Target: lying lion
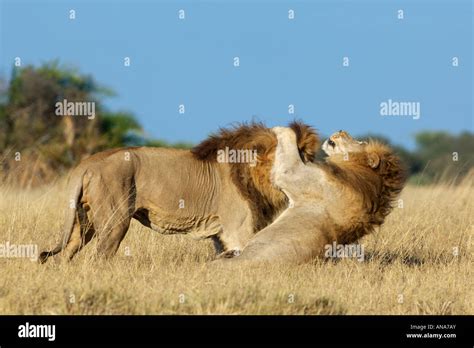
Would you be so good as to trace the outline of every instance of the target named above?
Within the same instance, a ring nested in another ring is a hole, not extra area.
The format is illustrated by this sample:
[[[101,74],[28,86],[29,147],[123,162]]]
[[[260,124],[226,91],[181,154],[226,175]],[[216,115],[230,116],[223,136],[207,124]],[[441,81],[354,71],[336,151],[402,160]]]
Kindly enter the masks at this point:
[[[287,197],[271,185],[270,176],[277,140],[273,132],[261,124],[253,123],[229,129],[223,129],[190,151],[173,149],[140,147],[110,150],[93,155],[79,164],[71,173],[67,190],[69,201],[63,239],[55,249],[40,253],[39,261],[43,263],[51,256],[64,251],[65,258],[70,259],[95,236],[98,240],[98,254],[108,257],[114,255],[127,232],[132,218],[158,232],[167,234],[184,233],[199,238],[213,237],[217,252],[243,248],[256,232],[271,223],[287,206]],[[289,126],[297,133],[299,155],[304,162],[313,161],[320,139],[312,128],[301,123],[294,122]],[[223,163],[218,161],[218,151],[226,148],[255,150],[258,156],[256,163]]]
[[[404,186],[405,174],[399,159],[389,147],[375,141],[363,142],[353,139],[348,133],[341,131],[334,134],[324,143],[322,148],[328,156],[325,163],[304,163],[299,156],[295,132],[289,128],[277,127],[272,129],[277,134],[278,142],[272,174],[272,180],[286,195],[290,200],[290,205],[273,223],[257,233],[237,257],[224,259],[225,262],[259,261],[305,262],[313,258],[323,256],[325,246],[334,242],[341,244],[353,243],[363,236],[373,231],[374,227],[382,224],[392,208],[392,204]]]

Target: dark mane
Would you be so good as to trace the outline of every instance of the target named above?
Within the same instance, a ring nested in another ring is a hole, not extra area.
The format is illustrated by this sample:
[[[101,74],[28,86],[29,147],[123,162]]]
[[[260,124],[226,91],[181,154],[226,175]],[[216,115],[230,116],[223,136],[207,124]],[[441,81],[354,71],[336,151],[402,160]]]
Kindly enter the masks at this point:
[[[220,128],[218,132],[212,134],[205,140],[193,147],[191,151],[196,158],[207,161],[217,161],[217,151],[226,147],[237,149],[256,149],[259,155],[263,155],[266,152],[272,151],[276,146],[277,140],[271,129],[266,127],[262,122],[252,122],[248,123],[237,123],[228,128]],[[316,152],[320,144],[320,140],[314,128],[299,121],[293,121],[287,126],[293,129],[296,135],[301,157],[304,162],[314,161]]]
[[[191,151],[196,158],[207,161],[217,161],[217,151],[227,147],[234,149],[252,149],[255,145],[255,138],[258,137],[260,142],[270,147],[272,140],[272,135],[271,130],[266,127],[263,123],[258,122],[235,124],[228,128],[220,128],[218,132],[212,134],[205,140],[191,149]]]

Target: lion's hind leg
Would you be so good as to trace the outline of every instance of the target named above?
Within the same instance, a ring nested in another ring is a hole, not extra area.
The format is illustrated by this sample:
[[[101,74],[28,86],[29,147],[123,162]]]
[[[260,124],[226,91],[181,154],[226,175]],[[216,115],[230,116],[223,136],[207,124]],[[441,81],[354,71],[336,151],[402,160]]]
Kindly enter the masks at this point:
[[[124,218],[124,221],[111,228],[107,228],[101,232],[99,239],[98,246],[98,255],[107,258],[114,256],[127,232],[132,217],[127,218],[129,219]]]
[[[41,252],[38,259],[39,263],[45,263],[49,257],[53,256],[62,252],[62,254],[66,260],[71,260],[77,252],[81,250],[94,236],[94,229],[88,218],[84,209],[81,204],[75,212],[71,228],[71,234],[67,236],[67,240],[65,240],[52,250]]]
[[[73,230],[69,240],[65,247],[64,252],[64,256],[67,260],[71,260],[75,255],[78,252],[93,238],[95,231],[93,226],[88,217],[86,210],[82,204],[77,210],[76,216],[74,222]],[[89,205],[85,204],[86,208]]]
[[[99,256],[107,258],[114,256],[118,249],[129,228],[133,213],[128,204],[127,199],[124,201],[117,201],[114,199],[110,198],[101,202],[100,208],[94,213],[94,225],[96,232],[98,241],[97,250]]]

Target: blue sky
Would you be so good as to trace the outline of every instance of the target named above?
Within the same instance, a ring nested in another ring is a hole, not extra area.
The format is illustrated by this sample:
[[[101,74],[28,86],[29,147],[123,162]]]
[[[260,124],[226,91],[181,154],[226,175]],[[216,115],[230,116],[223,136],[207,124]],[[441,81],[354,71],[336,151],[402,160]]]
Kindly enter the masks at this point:
[[[130,110],[136,115],[149,136],[174,141],[184,140],[197,142],[219,127],[238,121],[261,120],[270,126],[283,125],[295,118],[300,118],[326,134],[343,128],[354,134],[378,133],[390,137],[393,142],[413,146],[413,134],[421,130],[473,131],[472,84],[473,11],[471,0],[387,1],[380,0],[364,1],[139,1],[45,1],[0,0],[0,76],[8,79],[15,56],[22,58],[22,65],[37,65],[54,59],[94,76],[97,81],[117,91],[117,96],[105,100],[111,110]],[[409,116],[381,116],[379,104],[388,100],[420,103],[421,117],[416,120]],[[76,20],[68,19],[71,8],[76,11]],[[124,57],[131,57],[131,66],[124,67]],[[185,10],[185,20],[178,19],[179,9]],[[343,57],[349,57],[349,67],[343,67]],[[179,104],[185,104],[185,114],[179,114]],[[458,57],[459,65],[453,68],[452,57]],[[295,19],[288,19],[289,9],[294,10]],[[234,57],[240,57],[240,66],[234,67]],[[290,104],[295,106],[294,115],[287,112]],[[397,19],[400,8],[405,19]]]

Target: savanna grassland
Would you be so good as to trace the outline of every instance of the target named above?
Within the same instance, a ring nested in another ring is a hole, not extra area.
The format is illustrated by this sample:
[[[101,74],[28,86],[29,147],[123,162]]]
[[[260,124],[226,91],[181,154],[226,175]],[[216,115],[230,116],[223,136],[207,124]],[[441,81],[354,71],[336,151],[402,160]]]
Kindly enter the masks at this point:
[[[471,175],[457,185],[407,186],[402,194],[403,207],[397,207],[379,230],[361,240],[365,253],[364,262],[353,259],[344,259],[337,261],[317,261],[303,265],[264,265],[245,268],[230,269],[210,263],[214,257],[213,244],[207,240],[196,241],[186,236],[170,236],[160,235],[134,221],[114,260],[106,261],[94,259],[95,243],[90,243],[70,264],[53,259],[43,266],[26,258],[0,257],[0,314],[474,314],[473,234],[474,230],[474,179]],[[0,244],[37,244],[40,250],[54,246],[60,240],[62,219],[66,202],[60,184],[23,192],[9,187],[0,188]]]

